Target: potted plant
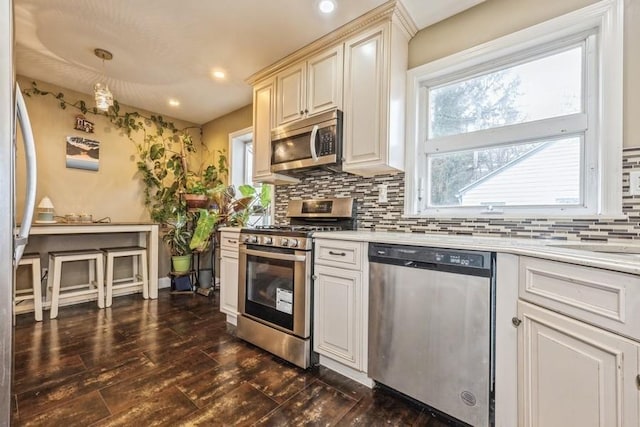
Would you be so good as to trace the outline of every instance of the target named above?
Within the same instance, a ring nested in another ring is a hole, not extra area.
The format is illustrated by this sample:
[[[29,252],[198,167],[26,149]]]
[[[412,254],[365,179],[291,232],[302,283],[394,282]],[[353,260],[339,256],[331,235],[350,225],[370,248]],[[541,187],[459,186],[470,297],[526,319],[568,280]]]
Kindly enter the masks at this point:
[[[221,152],[217,168],[213,165],[209,165],[198,173],[190,172],[186,173],[185,193],[183,196],[188,208],[194,209],[207,208],[210,200],[210,194],[215,187],[221,184],[220,175],[226,173],[226,158]]]
[[[166,222],[167,230],[163,236],[163,240],[169,247],[172,258],[173,272],[180,273],[188,272],[191,267],[192,252],[190,246],[193,234],[189,219],[186,213],[178,211],[172,219]]]

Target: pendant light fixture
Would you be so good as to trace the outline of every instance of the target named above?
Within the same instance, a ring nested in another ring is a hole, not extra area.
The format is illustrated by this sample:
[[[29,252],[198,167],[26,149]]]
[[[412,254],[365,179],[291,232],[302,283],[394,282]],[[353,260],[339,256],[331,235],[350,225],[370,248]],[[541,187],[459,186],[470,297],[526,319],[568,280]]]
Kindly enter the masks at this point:
[[[96,104],[96,108],[102,111],[108,111],[109,107],[113,106],[113,95],[109,89],[107,83],[103,84],[99,82],[94,85],[94,95]],[[111,60],[113,57],[112,53],[106,50],[99,48],[94,49],[94,53],[98,58],[102,59],[103,65],[103,73],[104,71],[104,60]]]

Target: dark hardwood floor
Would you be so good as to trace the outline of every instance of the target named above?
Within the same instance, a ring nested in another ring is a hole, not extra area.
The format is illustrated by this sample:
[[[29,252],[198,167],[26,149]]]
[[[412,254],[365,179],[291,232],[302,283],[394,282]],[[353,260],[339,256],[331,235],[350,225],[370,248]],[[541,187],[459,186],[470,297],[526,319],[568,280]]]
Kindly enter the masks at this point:
[[[301,425],[420,426],[439,427],[446,426],[420,407],[383,390],[371,390],[323,367],[317,367],[304,371],[234,337],[234,332],[218,309],[218,292],[211,298],[195,295],[174,295],[163,289],[158,300],[144,301],[139,294],[115,298],[111,308],[99,310],[94,303],[61,308],[58,319],[50,320],[35,322],[31,314],[19,315],[14,331],[14,365],[12,426],[63,426],[240,425],[296,426]]]

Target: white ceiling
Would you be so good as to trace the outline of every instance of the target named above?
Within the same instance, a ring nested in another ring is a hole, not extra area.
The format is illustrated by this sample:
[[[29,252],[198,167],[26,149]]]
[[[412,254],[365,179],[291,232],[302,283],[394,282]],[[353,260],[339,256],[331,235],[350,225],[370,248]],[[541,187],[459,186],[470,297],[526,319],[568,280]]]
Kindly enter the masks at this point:
[[[106,82],[119,102],[165,115],[201,124],[251,103],[251,88],[244,82],[247,77],[381,4],[387,0],[338,0],[337,10],[331,16],[320,16],[315,7],[318,0],[15,0],[16,67],[19,74],[85,93],[92,93],[93,85],[98,81]],[[459,12],[484,0],[403,0],[419,29]],[[113,53],[114,59],[104,63],[92,54],[97,46]],[[223,80],[212,79],[211,72],[222,69],[227,75]],[[173,108],[167,104],[170,97],[179,100],[181,105]]]

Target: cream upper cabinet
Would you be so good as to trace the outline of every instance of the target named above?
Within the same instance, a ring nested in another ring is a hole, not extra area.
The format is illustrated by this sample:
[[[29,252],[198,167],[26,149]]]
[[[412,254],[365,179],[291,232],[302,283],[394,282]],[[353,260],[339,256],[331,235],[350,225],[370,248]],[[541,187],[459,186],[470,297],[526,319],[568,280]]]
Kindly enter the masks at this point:
[[[400,1],[389,1],[249,77],[247,82],[254,86],[254,135],[256,147],[254,151],[258,164],[253,175],[256,181],[274,183],[292,182],[269,172],[267,158],[258,151],[269,152],[269,146],[257,147],[269,139],[271,129],[336,108],[343,111],[343,169],[350,173],[367,176],[404,170],[405,86],[408,59],[408,41],[417,33],[417,27]]]
[[[293,65],[278,73],[276,80],[277,93],[276,98],[276,122],[277,126],[292,122],[299,119],[309,117],[334,108],[341,108],[342,100],[342,88],[343,46],[339,45],[314,56],[307,60]]]
[[[523,321],[519,328],[519,375],[518,384],[519,420],[518,425],[524,427],[606,426],[633,427],[640,425],[639,412],[640,393],[638,389],[639,357],[639,347],[638,343],[520,300],[518,304],[518,317]]]
[[[307,96],[306,103],[307,107],[306,112],[307,116],[312,116],[335,108],[342,109],[343,89],[343,46],[340,45],[316,55],[307,61]]]
[[[399,23],[393,19],[352,37],[345,42],[344,97],[344,160],[343,167],[345,171],[365,176],[404,170],[404,148],[405,86],[408,56],[408,42],[411,34]]]
[[[298,182],[297,179],[271,173],[270,167],[271,159],[271,130],[274,124],[275,84],[275,79],[269,79],[254,86],[253,103],[253,125],[254,129],[253,154],[253,181],[277,184]]]

